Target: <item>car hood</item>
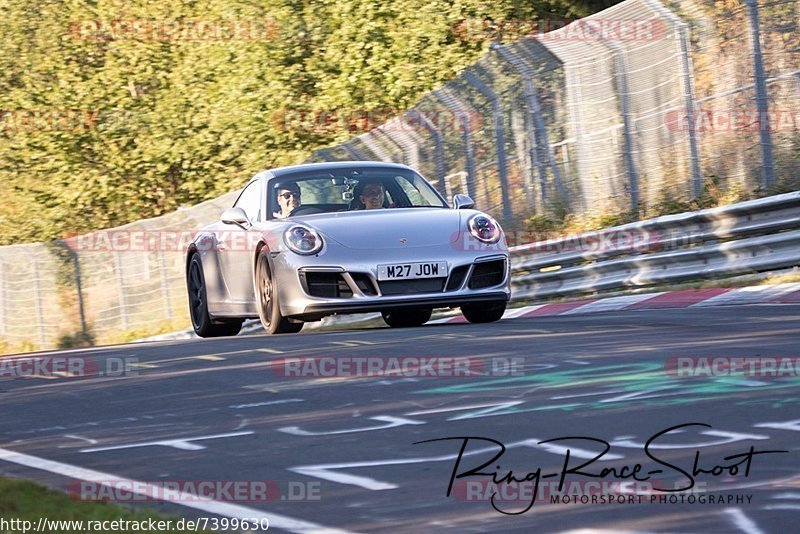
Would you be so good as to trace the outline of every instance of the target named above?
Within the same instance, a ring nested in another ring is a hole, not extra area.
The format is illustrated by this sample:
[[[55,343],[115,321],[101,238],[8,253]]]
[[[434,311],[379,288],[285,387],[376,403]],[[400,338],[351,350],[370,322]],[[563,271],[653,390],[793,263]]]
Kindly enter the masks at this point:
[[[465,210],[458,210],[438,208],[395,208],[376,210],[313,215],[296,219],[316,229],[326,238],[352,249],[374,249],[395,248],[403,246],[418,247],[453,244],[459,240]]]

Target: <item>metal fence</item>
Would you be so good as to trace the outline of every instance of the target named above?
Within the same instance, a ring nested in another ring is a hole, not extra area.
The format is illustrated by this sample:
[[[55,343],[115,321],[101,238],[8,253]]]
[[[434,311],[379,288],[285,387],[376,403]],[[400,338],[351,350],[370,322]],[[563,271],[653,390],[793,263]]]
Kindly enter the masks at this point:
[[[515,40],[499,39],[492,43],[487,54],[451,82],[424,96],[416,106],[397,117],[342,144],[316,151],[310,161],[375,160],[402,162],[419,169],[444,194],[468,193],[481,208],[498,217],[507,229],[522,229],[530,216],[570,213],[588,216],[632,211],[644,217],[665,200],[691,200],[710,188],[719,196],[768,191],[779,184],[792,184],[800,174],[800,3],[793,0],[749,0],[720,3],[712,0],[672,0],[667,6],[655,0],[627,0],[606,10],[553,31]],[[77,248],[61,243],[0,247],[0,341],[6,350],[31,350],[67,345],[88,334],[99,342],[117,341],[187,323],[182,252],[179,246],[132,252],[113,243]],[[138,230],[177,232],[195,230],[215,219],[233,200],[230,194],[188,209],[114,230],[129,234]]]
[[[443,193],[465,192],[506,223],[518,227],[532,214],[564,210],[588,215],[630,211],[645,214],[667,199],[691,200],[709,187],[733,193],[763,191],[796,179],[799,165],[800,51],[797,2],[789,0],[718,4],[710,0],[676,0],[666,6],[655,0],[629,0],[559,29],[513,42],[494,41],[488,54],[447,85],[427,95],[402,117],[339,145],[317,151],[311,161],[359,159],[391,160],[416,166],[436,182]],[[445,112],[462,118],[458,128],[437,128],[434,120]]]

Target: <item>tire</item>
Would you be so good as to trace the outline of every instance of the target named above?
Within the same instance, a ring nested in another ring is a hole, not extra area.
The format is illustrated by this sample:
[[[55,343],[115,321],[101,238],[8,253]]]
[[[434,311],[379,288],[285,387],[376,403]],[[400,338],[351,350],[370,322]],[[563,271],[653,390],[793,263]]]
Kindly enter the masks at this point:
[[[278,297],[271,271],[268,258],[269,254],[265,247],[259,252],[256,262],[254,281],[259,317],[263,327],[267,334],[297,333],[303,328],[304,322],[292,322],[281,315]]]
[[[425,308],[421,309],[403,309],[382,311],[381,314],[387,325],[394,328],[413,327],[421,326],[426,323],[430,319],[432,312],[432,308]]]
[[[201,259],[197,253],[191,257],[187,273],[187,284],[190,313],[193,329],[198,336],[205,338],[214,337],[233,336],[239,333],[243,323],[242,319],[227,320],[219,323],[214,323],[208,313],[207,300],[207,294]]]
[[[504,301],[490,302],[483,304],[472,304],[460,306],[465,319],[471,323],[487,323],[497,321],[501,319],[506,309],[507,303]]]

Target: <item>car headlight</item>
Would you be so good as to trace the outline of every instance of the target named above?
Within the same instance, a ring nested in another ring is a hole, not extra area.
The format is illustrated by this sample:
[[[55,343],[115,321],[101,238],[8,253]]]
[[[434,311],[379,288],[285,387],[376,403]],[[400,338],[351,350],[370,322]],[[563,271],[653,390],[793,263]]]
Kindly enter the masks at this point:
[[[499,224],[492,218],[487,215],[481,214],[476,214],[469,219],[468,224],[471,235],[482,242],[492,244],[499,241],[502,233]]]
[[[310,255],[318,253],[322,249],[323,241],[321,237],[315,230],[305,226],[296,225],[287,229],[284,234],[284,240],[289,249],[298,254],[303,255]]]

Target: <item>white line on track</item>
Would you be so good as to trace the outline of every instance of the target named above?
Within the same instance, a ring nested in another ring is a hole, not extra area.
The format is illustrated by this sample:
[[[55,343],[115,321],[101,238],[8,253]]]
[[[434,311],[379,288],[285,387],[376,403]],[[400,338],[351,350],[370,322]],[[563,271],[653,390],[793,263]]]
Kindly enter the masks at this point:
[[[97,452],[133,448],[137,448],[151,446],[162,446],[171,447],[182,450],[201,450],[207,447],[193,443],[195,441],[233,437],[253,434],[252,430],[244,432],[240,432],[190,437],[162,440],[112,446],[97,447],[79,450],[82,453]]]
[[[728,514],[731,520],[740,531],[750,534],[764,534],[764,531],[759,528],[755,522],[744,514],[740,508],[728,508],[723,511]]]
[[[267,519],[270,527],[298,533],[345,533],[348,531],[326,527],[322,525],[273,513],[265,513],[264,511],[235,504],[208,499],[202,499],[195,495],[179,492],[176,498],[166,498],[165,501],[220,516],[242,519]],[[0,448],[0,460],[56,474],[73,479],[99,483],[103,485],[112,484],[132,489],[130,491],[144,496],[158,494],[160,489],[152,485],[102,472],[71,465]]]

